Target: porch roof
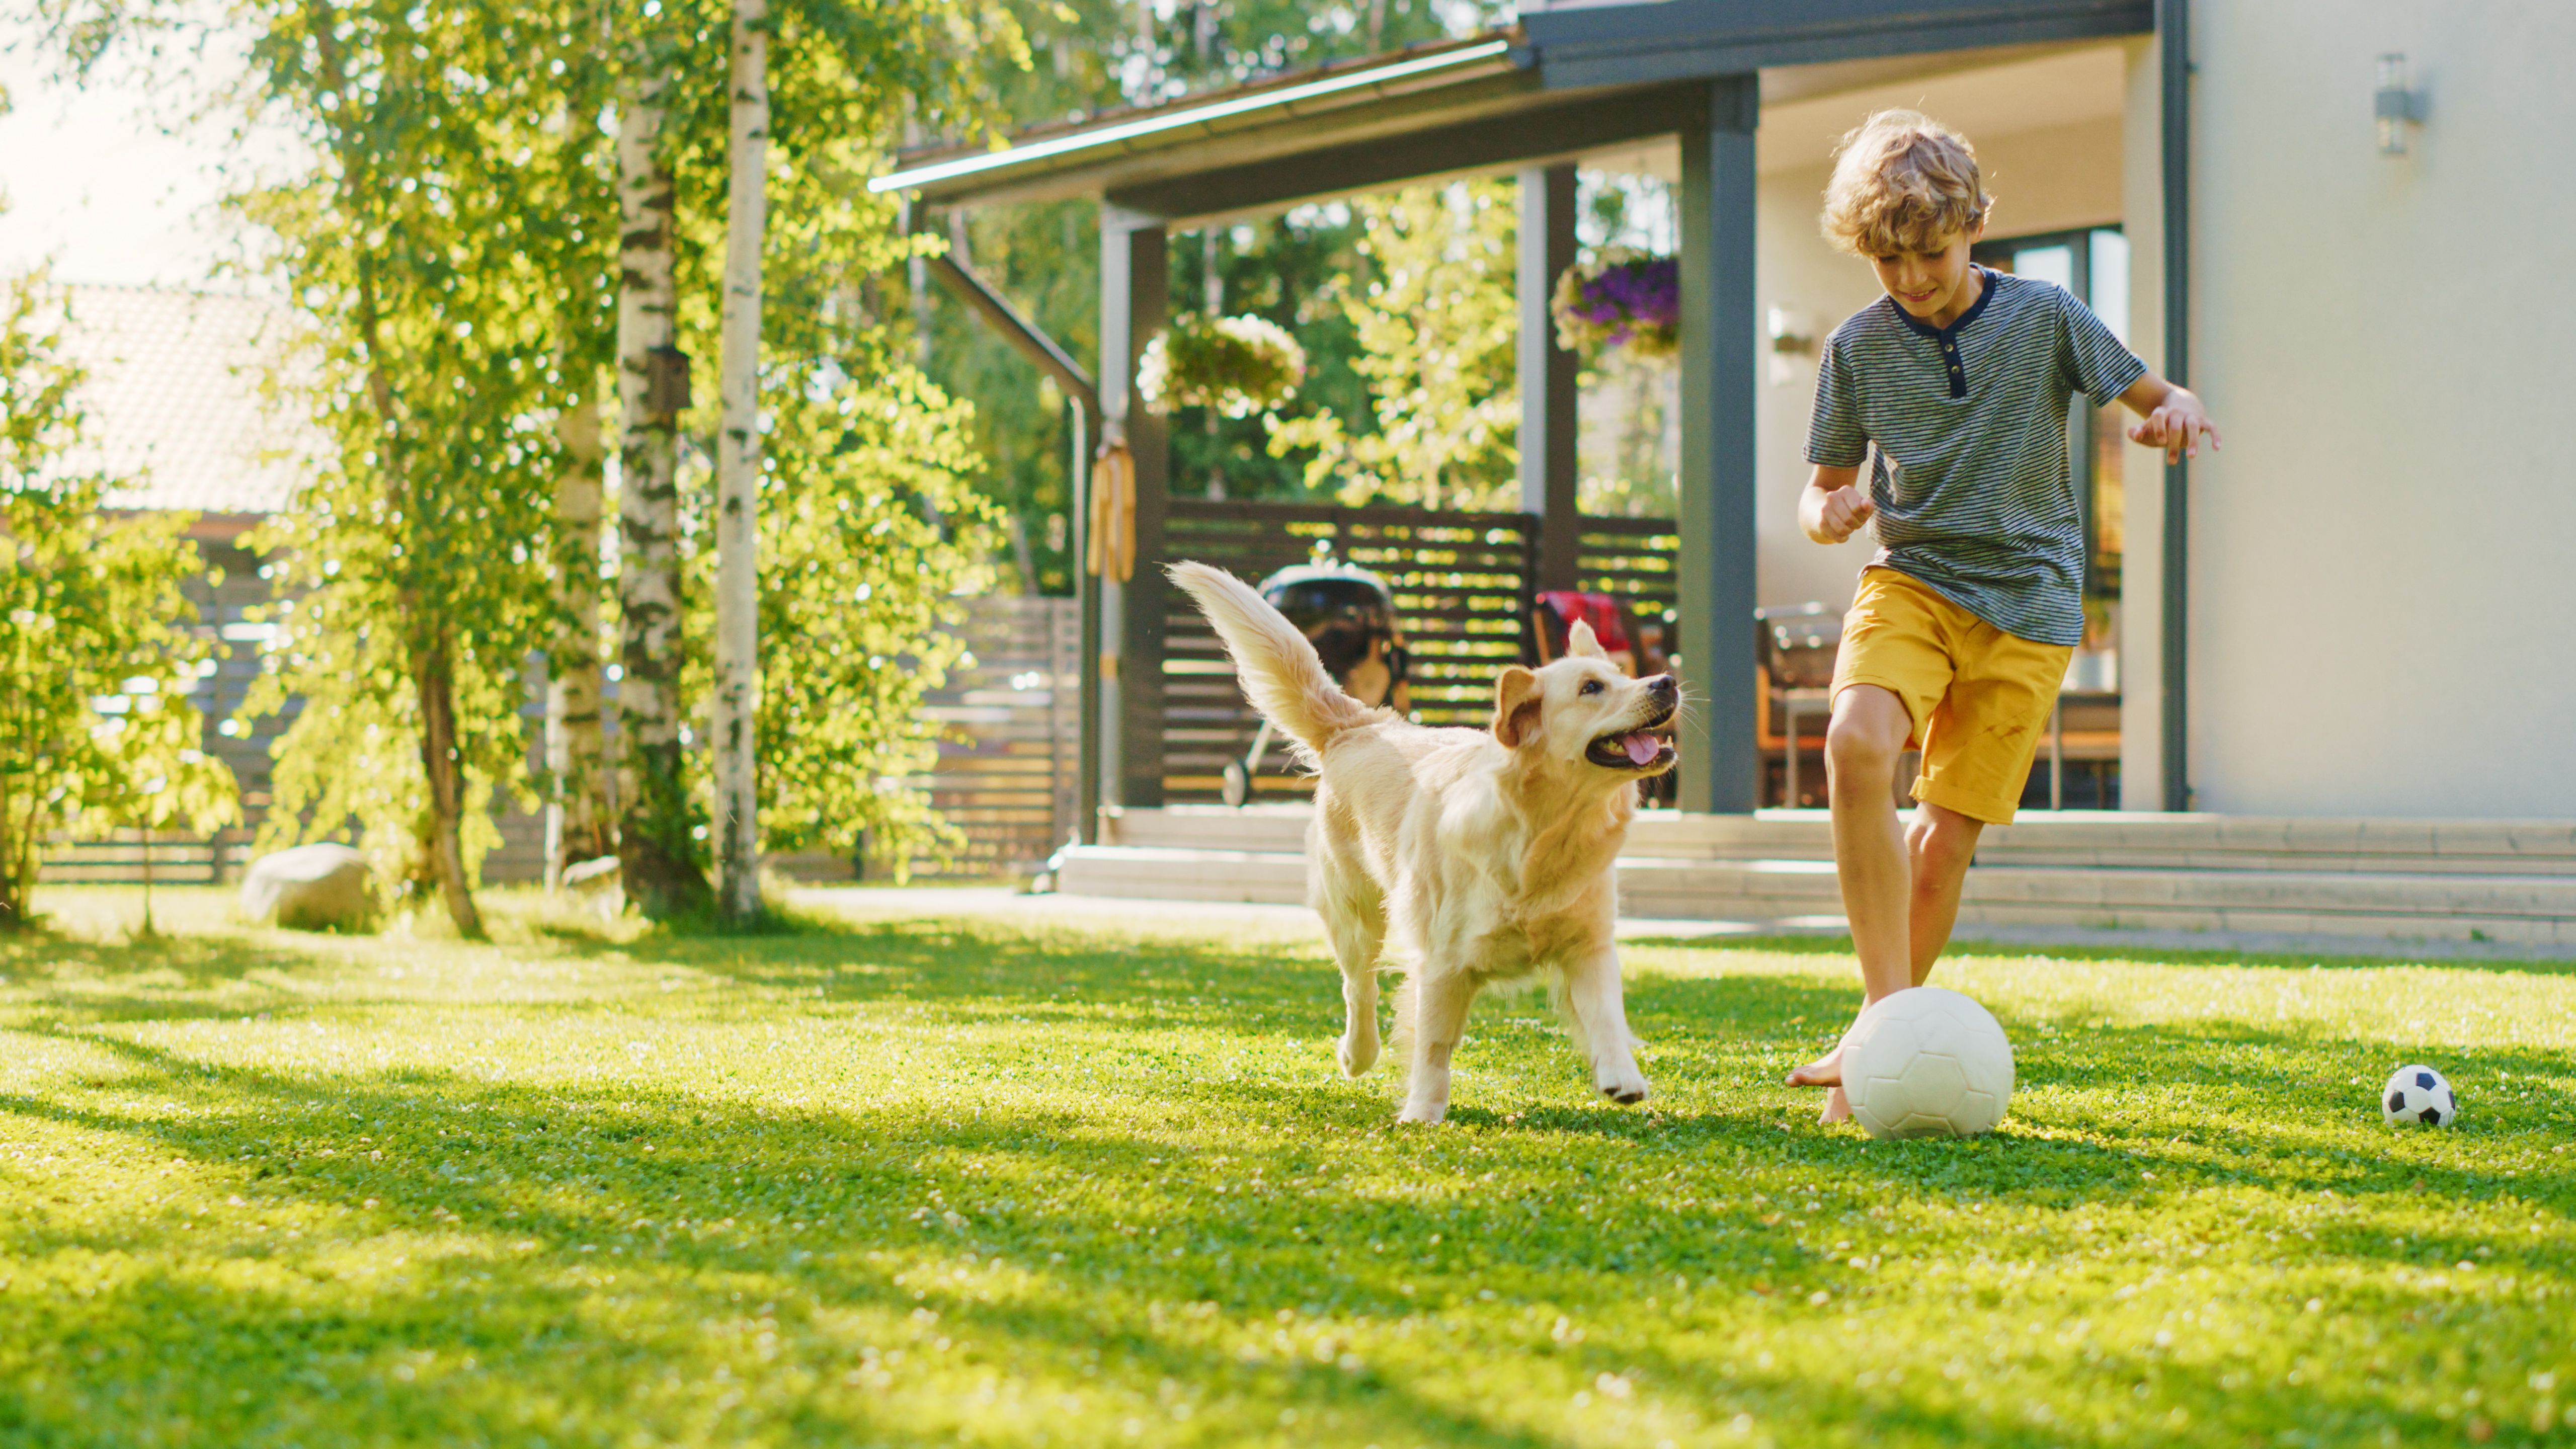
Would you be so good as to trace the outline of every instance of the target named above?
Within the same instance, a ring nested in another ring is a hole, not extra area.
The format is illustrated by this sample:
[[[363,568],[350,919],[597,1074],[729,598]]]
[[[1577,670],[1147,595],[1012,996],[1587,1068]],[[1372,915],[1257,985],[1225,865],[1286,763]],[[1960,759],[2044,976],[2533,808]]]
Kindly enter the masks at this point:
[[[1531,11],[1516,26],[1070,122],[1027,128],[998,150],[950,144],[908,150],[871,189],[911,191],[929,203],[968,204],[1091,197],[1158,219],[1185,221],[1267,208],[1421,178],[1544,162],[1673,131],[1699,102],[1709,78],[1792,66],[1849,68],[1901,57],[2037,46],[2153,31],[2154,0],[1650,0]]]

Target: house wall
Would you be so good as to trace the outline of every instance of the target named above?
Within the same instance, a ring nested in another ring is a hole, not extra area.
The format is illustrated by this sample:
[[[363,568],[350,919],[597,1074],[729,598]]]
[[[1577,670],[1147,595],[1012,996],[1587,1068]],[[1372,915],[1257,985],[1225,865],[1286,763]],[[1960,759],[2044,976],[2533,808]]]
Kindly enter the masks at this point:
[[[1757,446],[1761,483],[1757,507],[1759,597],[1766,604],[1819,600],[1842,606],[1875,546],[1864,536],[1831,548],[1810,542],[1797,527],[1795,506],[1809,469],[1802,459],[1816,375],[1813,347],[1770,368],[1757,407]],[[2123,122],[2115,116],[2002,134],[1970,135],[1997,203],[1991,234],[2005,236],[2120,222],[2123,210]],[[1817,220],[1830,161],[1810,145],[1811,158],[1766,169],[1760,180],[1756,290],[1761,307],[1802,314],[1816,344],[1846,317],[1882,296],[1868,264],[1830,249],[1818,233]],[[1891,99],[1875,92],[1850,99],[1847,116],[1817,116],[1818,102],[1798,102],[1796,123],[1802,134],[1837,135]],[[1944,78],[1952,93],[1980,84],[1971,76]],[[1998,72],[1989,83],[2009,86],[2013,77]]]
[[[2226,433],[2226,450],[2193,469],[2190,503],[2190,773],[2197,808],[2248,814],[2561,817],[2576,814],[2576,569],[2576,464],[2562,429],[2576,301],[2565,282],[2576,195],[2556,179],[2576,117],[2565,61],[2576,52],[2576,8],[2554,0],[2427,6],[2407,0],[2200,0],[2194,9],[2193,378]],[[2430,108],[2402,159],[2376,152],[2372,106],[2377,54],[2405,51]]]

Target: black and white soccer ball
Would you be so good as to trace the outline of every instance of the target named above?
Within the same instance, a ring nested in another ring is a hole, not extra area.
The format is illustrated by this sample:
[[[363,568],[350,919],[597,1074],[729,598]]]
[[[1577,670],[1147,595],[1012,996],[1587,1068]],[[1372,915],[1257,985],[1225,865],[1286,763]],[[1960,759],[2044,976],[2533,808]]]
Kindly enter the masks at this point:
[[[2457,1118],[2457,1108],[2452,1088],[2442,1074],[2429,1066],[2409,1065],[2398,1070],[2389,1080],[2382,1099],[2384,1118],[2390,1125],[2419,1125],[2448,1128]]]

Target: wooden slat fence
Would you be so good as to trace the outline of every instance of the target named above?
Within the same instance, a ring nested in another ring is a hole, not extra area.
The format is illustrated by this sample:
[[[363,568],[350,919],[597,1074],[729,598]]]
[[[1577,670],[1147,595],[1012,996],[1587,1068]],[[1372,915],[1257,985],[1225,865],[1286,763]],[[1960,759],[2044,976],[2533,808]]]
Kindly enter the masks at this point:
[[[1665,651],[1671,652],[1678,646],[1673,642],[1679,602],[1678,533],[1673,519],[1602,517],[1583,519],[1579,535],[1578,567],[1580,588],[1620,596],[1648,627],[1660,622],[1666,630]]]
[[[1393,592],[1399,632],[1411,657],[1411,704],[1425,724],[1483,726],[1490,719],[1493,679],[1500,667],[1532,656],[1529,621],[1538,522],[1533,515],[1177,499],[1170,500],[1163,526],[1163,561],[1194,560],[1222,567],[1255,584],[1277,569],[1326,557],[1372,570],[1386,578]],[[1226,762],[1246,755],[1259,722],[1237,689],[1234,670],[1212,630],[1178,590],[1163,590],[1162,717],[1163,799],[1172,803],[1218,801]],[[1586,519],[1583,532],[1582,587],[1631,596],[1641,611],[1666,619],[1674,602],[1675,537],[1669,520]],[[1256,798],[1286,798],[1310,789],[1275,743],[1254,781]]]
[[[1034,870],[1070,833],[1074,816],[1079,615],[1072,600],[1000,597],[971,601],[962,631],[975,664],[955,670],[927,704],[928,715],[948,728],[936,772],[905,783],[931,793],[933,806],[966,837],[965,853],[950,862],[916,862],[917,873],[977,877]],[[165,884],[214,884],[237,880],[252,856],[251,842],[270,802],[271,750],[286,720],[263,718],[253,734],[225,735],[219,730],[260,670],[265,627],[245,614],[273,601],[249,554],[227,549],[221,557],[227,582],[220,591],[196,589],[202,629],[225,639],[234,654],[192,694],[208,721],[203,747],[231,763],[243,788],[246,822],[209,839],[166,832],[154,835],[149,855],[152,880]],[[144,879],[145,855],[140,831],[120,830],[95,838],[54,842],[41,871],[45,883],[135,883]],[[482,862],[480,877],[487,884],[534,881],[543,873],[543,819],[504,797],[493,811],[502,842]],[[778,868],[799,878],[847,878],[853,873],[849,858],[779,857]],[[542,747],[543,667],[532,663],[524,723],[533,749]],[[607,693],[613,734],[615,685]]]
[[[960,631],[968,654],[924,701],[923,715],[944,727],[935,772],[905,781],[905,787],[928,792],[933,808],[965,838],[965,849],[950,859],[915,859],[912,874],[932,878],[980,878],[1032,872],[1066,840],[1074,825],[1078,737],[1080,615],[1072,599],[1008,596],[972,599]],[[891,862],[870,858],[865,870],[872,876],[890,872]]]

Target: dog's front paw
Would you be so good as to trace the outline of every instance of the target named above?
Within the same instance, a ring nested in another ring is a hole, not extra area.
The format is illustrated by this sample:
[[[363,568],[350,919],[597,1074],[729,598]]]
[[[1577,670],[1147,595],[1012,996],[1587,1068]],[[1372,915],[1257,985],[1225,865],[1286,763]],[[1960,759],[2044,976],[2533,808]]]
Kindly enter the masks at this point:
[[[1354,1033],[1346,1035],[1338,1040],[1336,1048],[1337,1060],[1346,1077],[1355,1079],[1370,1070],[1379,1058],[1380,1043],[1374,1032],[1363,1038]]]
[[[1634,1105],[1646,1099],[1649,1093],[1649,1084],[1633,1067],[1622,1070],[1604,1070],[1596,1076],[1596,1087],[1605,1097],[1622,1105]]]
[[[1437,1125],[1445,1120],[1446,1103],[1420,1103],[1408,1102],[1396,1119],[1399,1124]]]

